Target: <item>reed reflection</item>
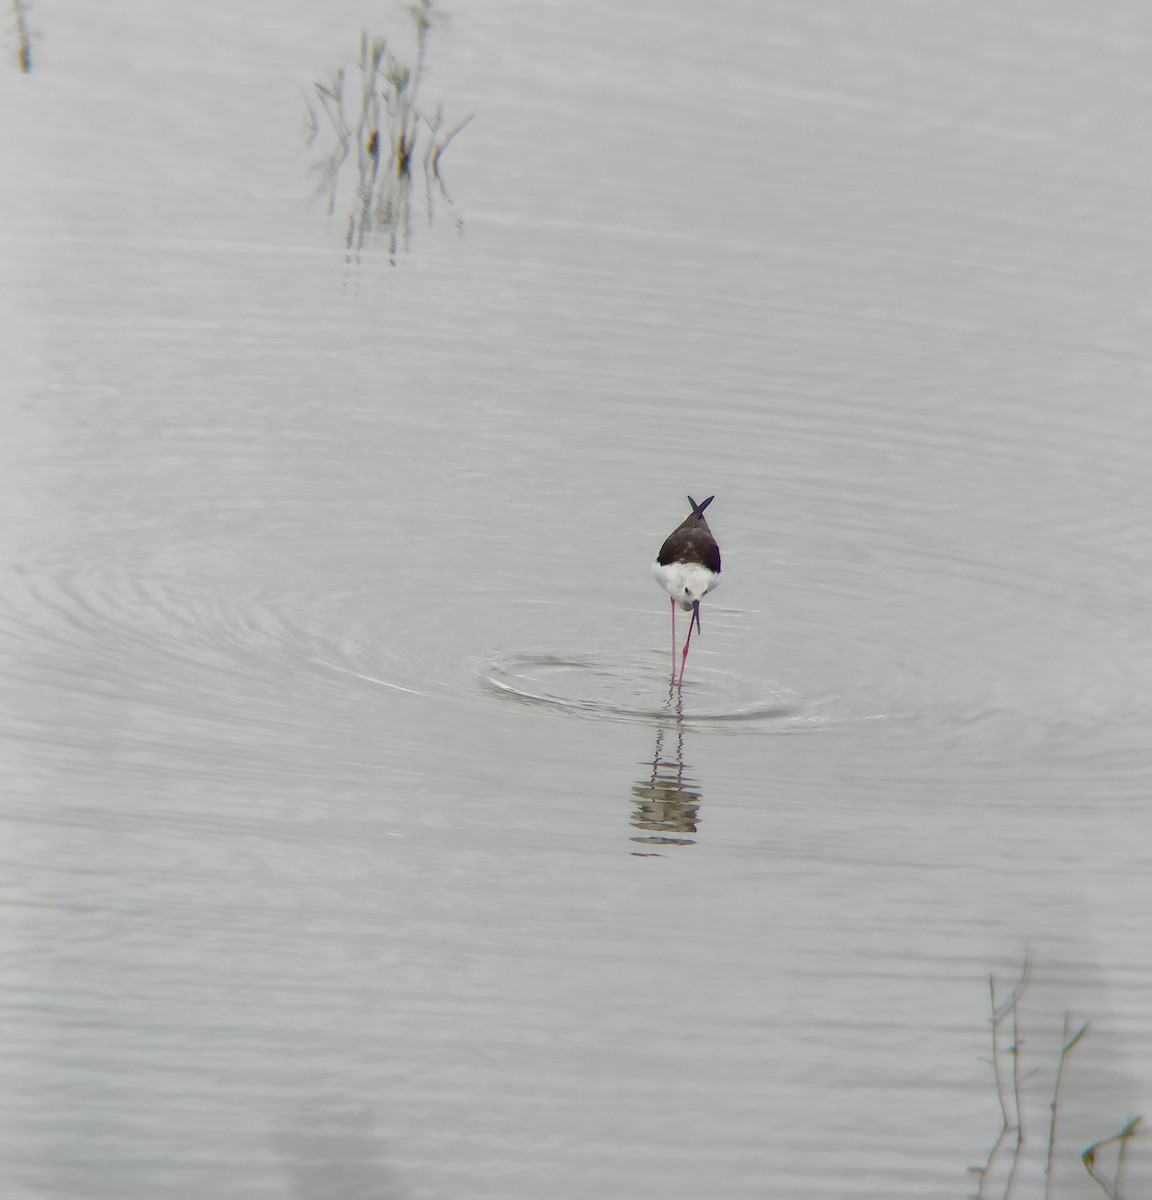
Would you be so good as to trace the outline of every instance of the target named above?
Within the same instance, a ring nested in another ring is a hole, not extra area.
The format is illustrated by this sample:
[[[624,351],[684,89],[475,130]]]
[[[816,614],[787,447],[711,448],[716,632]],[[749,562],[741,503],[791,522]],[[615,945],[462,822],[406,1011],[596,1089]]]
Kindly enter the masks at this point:
[[[348,89],[345,68],[329,72],[327,79],[313,84],[316,107],[307,95],[309,146],[325,131],[329,148],[314,165],[330,216],[336,212],[341,174],[355,151],[356,185],[347,206],[346,248],[350,261],[357,261],[373,234],[385,236],[393,265],[398,249],[410,247],[413,202],[413,163],[420,162],[423,169],[426,219],[431,224],[438,203],[453,206],[441,169],[442,157],[450,144],[472,119],[473,113],[451,125],[445,119],[443,103],[431,113],[419,104],[429,35],[435,23],[445,18],[430,0],[422,0],[408,9],[415,26],[415,53],[410,62],[390,52],[387,39],[361,34],[357,82]]]
[[[691,776],[684,757],[686,737],[682,692],[674,683],[670,686],[665,711],[656,720],[656,741],[648,777],[633,784],[634,809],[631,820],[633,827],[644,832],[643,836],[633,836],[631,840],[642,845],[655,846],[693,845],[697,839],[683,835],[696,834],[698,827],[698,812],[702,798],[698,781]]]

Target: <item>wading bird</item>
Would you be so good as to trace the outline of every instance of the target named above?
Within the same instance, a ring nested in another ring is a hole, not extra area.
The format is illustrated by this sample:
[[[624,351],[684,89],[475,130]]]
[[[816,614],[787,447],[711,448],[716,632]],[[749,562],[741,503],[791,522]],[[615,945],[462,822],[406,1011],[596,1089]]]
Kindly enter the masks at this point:
[[[689,496],[692,513],[665,540],[652,567],[654,576],[671,597],[672,631],[672,675],[676,679],[676,607],[692,613],[682,653],[679,672],[681,685],[694,625],[701,632],[699,609],[700,601],[718,585],[721,568],[720,550],[703,514],[715,496],[710,496],[699,505]]]

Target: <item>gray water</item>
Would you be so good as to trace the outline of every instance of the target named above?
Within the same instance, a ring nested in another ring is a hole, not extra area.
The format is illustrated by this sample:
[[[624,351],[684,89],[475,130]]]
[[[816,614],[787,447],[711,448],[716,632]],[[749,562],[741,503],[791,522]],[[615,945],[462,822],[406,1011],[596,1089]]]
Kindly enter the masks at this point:
[[[20,74],[10,25],[0,77],[2,260],[0,655],[3,703],[0,1195],[93,1200],[555,1198],[967,1197],[1006,1197],[1044,1196],[1053,1098],[1051,1197],[1104,1196],[1079,1156],[1140,1113],[1151,1119],[1152,569],[1148,321],[1152,308],[1152,172],[1146,150],[1152,17],[1141,3],[726,3],[642,11],[608,3],[455,5],[430,33],[421,103],[467,125],[443,154],[441,185],[415,169],[405,218],[356,230],[356,151],[324,190],[329,129],[310,130],[304,96],[343,65],[352,95],[362,28],[414,53],[405,9],[336,2],[152,4],[34,6],[31,72]],[[679,693],[669,688],[668,605],[648,571],[659,542],[688,512],[685,495],[706,496],[725,563]],[[1127,1145],[1120,1195],[1149,1195],[1152,1161],[1142,1129]],[[1118,1142],[1096,1160],[1111,1181]]]

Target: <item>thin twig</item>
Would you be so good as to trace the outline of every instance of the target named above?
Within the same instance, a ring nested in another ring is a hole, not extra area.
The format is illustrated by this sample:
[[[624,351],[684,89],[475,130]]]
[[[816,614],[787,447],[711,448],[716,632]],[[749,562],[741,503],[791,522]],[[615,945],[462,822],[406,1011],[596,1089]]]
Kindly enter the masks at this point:
[[[1082,1160],[1089,1174],[1111,1200],[1121,1200],[1120,1191],[1120,1177],[1124,1164],[1128,1143],[1135,1135],[1142,1118],[1138,1115],[1129,1120],[1119,1133],[1090,1145],[1082,1154]],[[1096,1152],[1102,1147],[1119,1143],[1116,1169],[1111,1183],[1095,1170]]]
[[[1045,1200],[1051,1200],[1052,1174],[1055,1151],[1059,1096],[1064,1066],[1071,1052],[1088,1031],[1090,1025],[1086,1023],[1069,1039],[1070,1016],[1066,1013],[1064,1017],[1062,1036],[1062,1045],[1050,1109],[1051,1113],[1045,1175]]]
[[[1023,1111],[1021,1100],[1021,1059],[1022,1041],[1019,1028],[1019,1010],[1014,998],[1012,1007],[1013,1041],[1010,1051],[1012,1055],[1013,1095],[1016,1118],[1015,1130],[1016,1138],[1012,1164],[1006,1183],[1003,1200],[1009,1200],[1014,1186],[1017,1172],[1020,1164],[1025,1138]]]
[[[970,1169],[981,1179],[974,1200],[982,1200],[986,1182],[1005,1142],[1014,1131],[1017,1135],[1012,1167],[1009,1175],[1005,1197],[1009,1194],[1019,1162],[1022,1147],[1019,1082],[1018,1033],[1016,1016],[1018,1004],[1029,984],[1031,975],[1031,959],[1026,957],[1018,980],[1006,999],[998,1004],[995,977],[990,974],[989,983],[992,1035],[992,1065],[997,1096],[1002,1116],[1002,1126],[983,1167]],[[1014,1044],[1008,1051],[1014,1055],[1013,1090],[1011,1104],[1001,1065],[1003,1050],[1001,1044],[1000,1027],[1010,1015],[1014,1018]]]
[[[431,161],[432,173],[439,179],[439,162],[442,155],[454,138],[473,120],[475,113],[470,113],[447,133],[435,148]]]

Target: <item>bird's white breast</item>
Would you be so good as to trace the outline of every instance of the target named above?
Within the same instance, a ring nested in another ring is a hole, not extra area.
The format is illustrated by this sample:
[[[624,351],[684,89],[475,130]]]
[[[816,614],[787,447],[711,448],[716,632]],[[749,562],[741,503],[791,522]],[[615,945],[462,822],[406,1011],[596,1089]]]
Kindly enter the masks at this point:
[[[719,584],[719,575],[700,564],[675,562],[663,565],[657,561],[652,568],[655,578],[670,596],[677,601],[684,610],[691,609],[693,601],[701,599]]]

